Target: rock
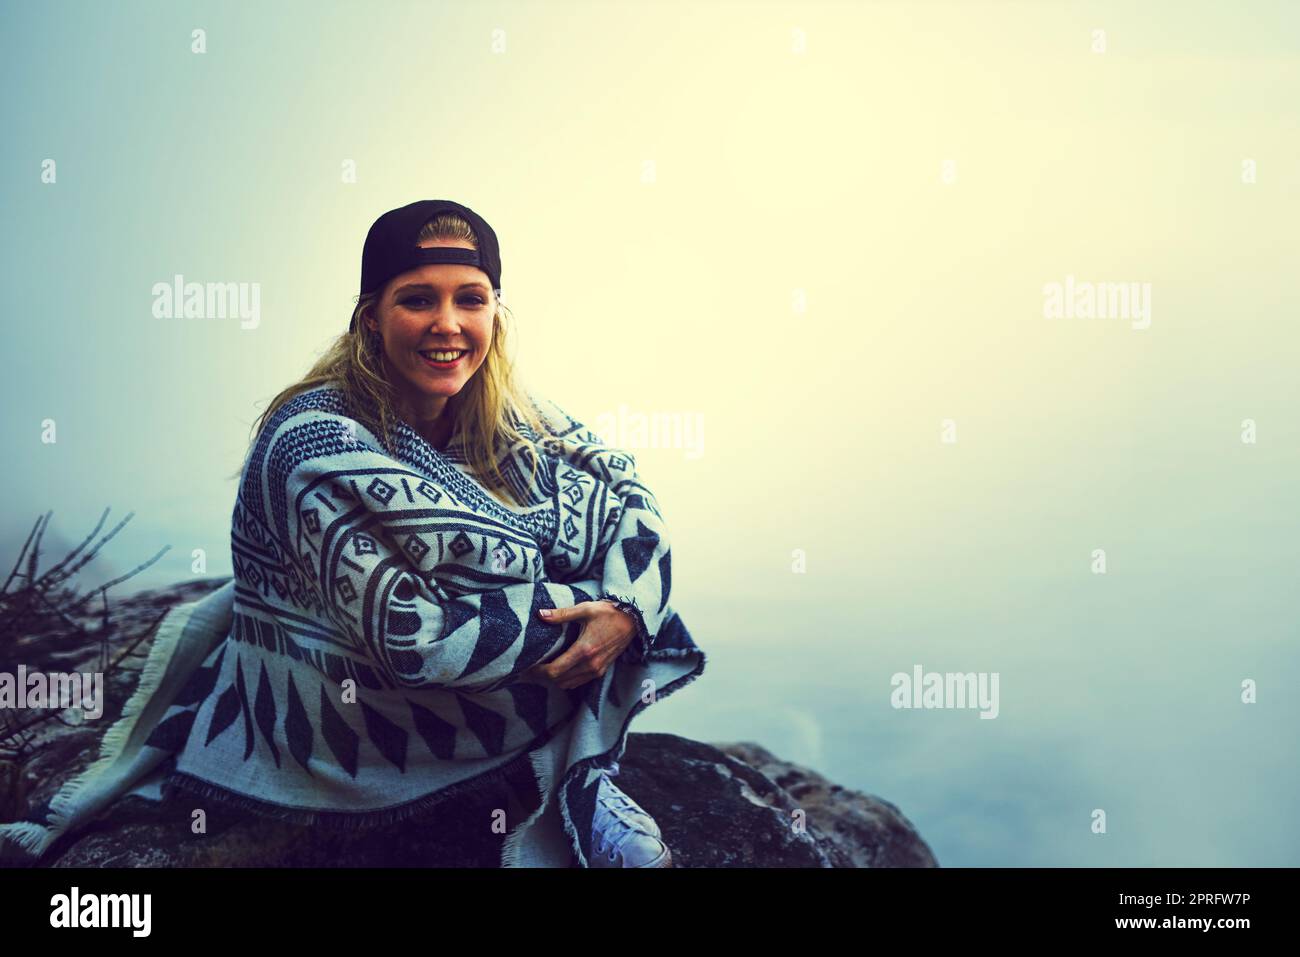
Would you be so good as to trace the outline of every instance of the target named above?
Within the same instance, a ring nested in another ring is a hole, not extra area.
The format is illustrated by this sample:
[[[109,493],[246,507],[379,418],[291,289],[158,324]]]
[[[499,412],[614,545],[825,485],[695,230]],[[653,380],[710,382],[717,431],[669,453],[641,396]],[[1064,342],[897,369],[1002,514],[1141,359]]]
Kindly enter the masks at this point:
[[[929,848],[898,809],[879,798],[841,788],[811,770],[784,762],[753,742],[710,745],[671,734],[633,732],[620,762],[618,785],[657,819],[678,867],[839,867],[938,866]],[[54,844],[41,863],[52,867],[217,867],[384,866],[497,867],[504,837],[490,827],[493,809],[505,808],[510,821],[527,813],[505,786],[447,800],[421,814],[392,824],[347,831],[299,825],[261,816],[183,792],[160,804],[132,794],[118,801],[94,823]],[[47,721],[48,748],[16,774],[12,767],[0,775],[0,803],[21,803],[25,809],[39,807],[63,782],[91,763],[108,714],[92,726],[69,727]],[[132,622],[137,636],[167,604],[196,598],[221,581],[145,593],[123,601],[122,621]],[[128,668],[117,675],[117,711],[134,686],[137,672]],[[199,806],[206,814],[206,833],[192,833],[192,813]],[[120,642],[131,641],[131,629],[124,627]]]
[[[897,806],[878,797],[847,789],[833,783],[814,771],[779,759],[758,745],[747,742],[715,745],[722,751],[764,775],[798,807],[803,808],[814,825],[819,842],[832,846],[828,853],[839,855],[835,866],[871,868],[890,867],[939,867],[931,850]]]
[[[782,761],[752,742],[716,747],[674,735],[630,733],[617,780],[620,786],[657,819],[679,867],[835,867],[938,866],[931,852],[897,808],[879,799],[834,786],[816,773]],[[188,796],[160,805],[129,795],[62,849],[55,845],[49,863],[56,867],[323,866],[397,866],[498,867],[502,836],[493,834],[489,825],[493,808],[508,807],[507,820],[522,812],[506,792],[490,792],[467,799],[453,798],[423,814],[395,824],[345,832],[302,826],[260,817]],[[201,804],[207,817],[205,834],[191,834],[191,811]],[[801,810],[804,828],[795,827]]]
[[[880,799],[832,784],[816,772],[782,761],[755,743],[705,744],[672,735],[632,733],[620,766],[619,785],[651,814],[661,826],[677,866],[696,867],[938,867],[933,853],[898,809]]]

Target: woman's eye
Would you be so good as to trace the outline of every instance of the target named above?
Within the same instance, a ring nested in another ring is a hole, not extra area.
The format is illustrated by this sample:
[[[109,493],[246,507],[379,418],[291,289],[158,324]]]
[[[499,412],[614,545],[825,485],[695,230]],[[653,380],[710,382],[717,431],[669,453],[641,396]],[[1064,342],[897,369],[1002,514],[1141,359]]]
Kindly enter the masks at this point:
[[[408,307],[421,308],[430,301],[427,297],[419,296],[413,296],[402,300],[401,304]],[[462,305],[472,306],[476,308],[486,305],[486,300],[480,296],[465,297],[461,301]]]

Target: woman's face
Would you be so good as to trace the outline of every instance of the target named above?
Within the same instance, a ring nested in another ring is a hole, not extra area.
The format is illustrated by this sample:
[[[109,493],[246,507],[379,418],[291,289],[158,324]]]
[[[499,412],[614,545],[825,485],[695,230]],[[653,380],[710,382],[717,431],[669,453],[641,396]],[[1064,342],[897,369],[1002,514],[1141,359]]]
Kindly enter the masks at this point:
[[[491,341],[496,303],[486,274],[476,267],[456,264],[425,264],[391,279],[367,321],[367,327],[381,335],[385,360],[392,384],[406,395],[416,413],[432,418],[441,413],[446,399],[459,393],[484,361]],[[420,245],[473,248],[470,244],[457,241],[426,241]],[[446,350],[462,352],[453,362],[439,361],[432,353]]]

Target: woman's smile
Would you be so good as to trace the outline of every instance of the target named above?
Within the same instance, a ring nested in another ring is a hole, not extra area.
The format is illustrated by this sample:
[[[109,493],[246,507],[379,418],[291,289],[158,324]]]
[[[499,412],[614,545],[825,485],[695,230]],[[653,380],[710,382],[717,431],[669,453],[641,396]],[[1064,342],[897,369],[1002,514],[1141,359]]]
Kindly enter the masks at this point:
[[[455,368],[469,355],[472,350],[464,349],[456,349],[454,350],[423,350],[417,352],[424,364],[433,369],[440,370],[450,370]]]

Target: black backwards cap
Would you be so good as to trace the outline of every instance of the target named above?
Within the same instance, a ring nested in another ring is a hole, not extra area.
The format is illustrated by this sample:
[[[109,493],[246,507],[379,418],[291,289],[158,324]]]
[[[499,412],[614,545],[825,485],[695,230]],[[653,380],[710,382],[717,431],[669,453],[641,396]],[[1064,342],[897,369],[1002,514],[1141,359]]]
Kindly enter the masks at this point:
[[[415,267],[426,264],[459,264],[477,267],[487,274],[496,297],[500,297],[500,257],[497,237],[491,226],[479,215],[464,205],[448,200],[421,200],[382,214],[370,227],[363,249],[360,288],[360,295],[378,292],[388,280]],[[479,248],[475,250],[447,246],[419,247],[417,238],[424,224],[441,212],[455,212],[469,223],[474,232]],[[355,318],[349,329],[355,327]]]

